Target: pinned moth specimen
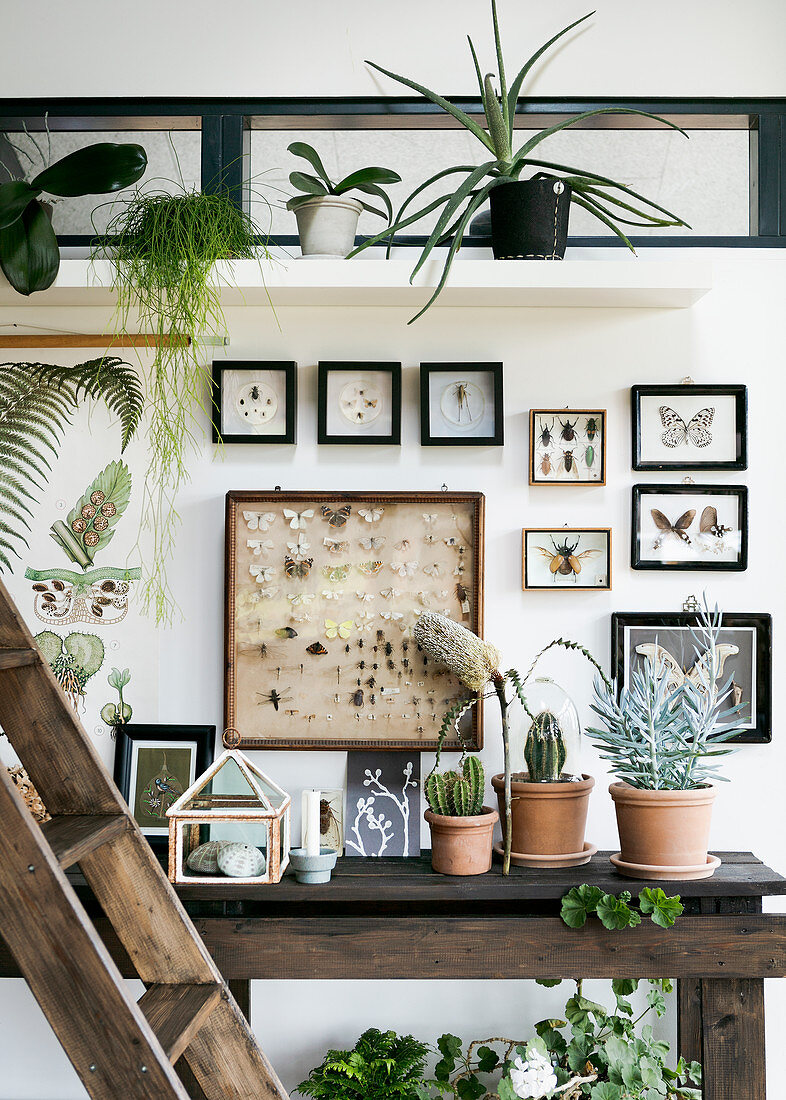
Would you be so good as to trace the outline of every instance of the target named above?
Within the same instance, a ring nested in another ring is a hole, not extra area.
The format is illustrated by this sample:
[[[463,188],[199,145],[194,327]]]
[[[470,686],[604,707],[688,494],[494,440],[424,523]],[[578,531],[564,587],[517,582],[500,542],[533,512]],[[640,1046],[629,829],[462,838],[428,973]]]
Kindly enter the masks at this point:
[[[468,592],[465,586],[458,582],[455,587],[456,596],[460,604],[463,615],[468,616],[470,613],[470,605]]]
[[[327,549],[329,553],[334,554],[344,553],[347,549],[349,545],[349,541],[343,541],[334,539],[326,535],[323,539],[323,544]]]
[[[699,410],[687,423],[675,410],[668,406],[659,406],[659,414],[664,430],[661,437],[664,445],[673,449],[689,443],[698,448],[707,447],[712,441],[712,434],[709,430],[713,421],[715,411],[714,407],[706,407]]]
[[[411,544],[410,540],[408,538],[404,538],[395,543],[395,549],[399,551],[403,551],[408,550]]]
[[[441,576],[442,571],[442,566],[436,562],[423,567],[424,574],[433,577]]]
[[[285,556],[284,569],[287,576],[291,579],[305,579],[309,576],[313,563],[313,558],[308,558],[300,561],[296,561],[289,556]]]
[[[352,632],[353,626],[352,620],[348,620],[338,623],[330,619],[325,619],[325,633],[328,639],[335,639],[338,637],[345,640],[349,637]]]
[[[573,577],[575,583],[582,568],[583,560],[591,558],[603,552],[599,549],[589,549],[576,554],[581,538],[580,534],[572,545],[567,539],[558,545],[551,536],[553,551],[541,546],[536,547],[549,561],[549,569],[555,582],[558,575],[569,577]]]
[[[337,600],[343,597],[343,590],[322,590],[321,594],[324,599],[329,600]]]
[[[322,575],[328,580],[332,582],[340,582],[346,580],[351,568],[351,564],[348,563],[336,566],[322,566]]]
[[[328,651],[320,642],[315,642],[306,647],[306,652],[311,655],[318,656],[326,655]]]
[[[291,509],[283,508],[283,514],[285,519],[289,521],[290,528],[295,530],[300,529],[305,529],[307,520],[313,518],[314,514],[314,509],[309,509],[298,512]]]
[[[247,547],[252,550],[255,556],[259,556],[262,554],[268,555],[274,547],[274,543],[272,540],[250,539],[246,541]]]
[[[369,631],[373,629],[375,616],[373,612],[365,611],[359,613],[356,622],[356,626],[359,631]],[[362,637],[359,643],[362,647]]]
[[[360,547],[368,551],[381,549],[384,545],[386,541],[386,536],[376,536],[374,537],[365,537],[357,540]]]
[[[308,606],[317,596],[313,593],[297,593],[293,594],[289,593],[287,598],[292,603],[293,607],[298,606]]]
[[[362,603],[369,603],[375,599],[375,594],[368,592],[356,591],[355,595],[358,601]]]
[[[732,533],[734,529],[719,522],[716,507],[712,506],[706,506],[701,515],[699,524],[700,532],[697,541],[700,541],[703,547],[716,554],[722,553],[726,548],[725,536]]]
[[[406,562],[391,562],[390,567],[392,572],[402,578],[411,577],[416,573],[419,565],[419,561],[408,561]]]
[[[653,550],[659,549],[667,537],[673,536],[691,546],[691,539],[687,532],[696,516],[696,509],[690,509],[686,511],[673,523],[668,519],[664,513],[656,508],[652,508],[651,513],[653,521],[659,532],[653,544]]]
[[[281,639],[291,639],[297,637],[297,632],[294,628],[287,626],[278,628],[275,631],[276,636]]]
[[[266,703],[272,704],[275,711],[278,711],[281,703],[291,701],[291,696],[286,693],[291,689],[287,688],[280,692],[274,688],[267,692],[255,692],[259,698],[258,705]]]
[[[393,587],[388,587],[380,591],[380,595],[387,600],[392,600],[397,598],[401,593],[400,589]]]
[[[351,506],[347,505],[335,509],[323,504],[321,508],[321,514],[327,521],[330,527],[336,529],[344,527],[351,512]]]
[[[425,523],[429,525],[432,525],[437,522],[438,518],[438,514],[434,513],[423,513],[422,517]]]
[[[367,576],[373,576],[380,572],[383,566],[382,561],[368,561],[366,562],[358,563],[357,568],[363,574]]]
[[[306,553],[310,547],[310,543],[306,539],[305,535],[302,532],[298,534],[296,541],[291,541],[287,542],[287,547],[292,557],[297,561],[302,561],[305,557]]]
[[[262,532],[267,532],[275,520],[276,514],[272,512],[263,513],[252,511],[243,511],[243,516],[249,530],[258,530]]]
[[[659,643],[644,643],[636,646],[636,652],[651,662],[655,668],[661,670],[660,675],[666,675],[668,691],[678,690],[686,681],[690,682],[703,693],[709,680],[709,656],[707,652],[702,653],[700,658],[688,669],[684,669],[675,657]],[[717,661],[716,680],[720,680],[727,660],[739,653],[739,647],[729,643],[720,643],[715,646],[715,656]],[[731,695],[734,705],[738,705],[742,699],[743,689],[732,680]]]
[[[577,439],[575,429],[578,422],[578,417],[572,424],[568,417],[564,423],[560,418],[560,427],[561,425],[560,438],[565,442],[570,443]]]
[[[249,565],[249,572],[259,585],[264,584],[271,580],[275,575],[277,571],[274,567],[258,565],[253,563]]]
[[[367,523],[372,524],[376,523],[380,521],[384,512],[384,508],[371,508],[358,509],[358,513]]]

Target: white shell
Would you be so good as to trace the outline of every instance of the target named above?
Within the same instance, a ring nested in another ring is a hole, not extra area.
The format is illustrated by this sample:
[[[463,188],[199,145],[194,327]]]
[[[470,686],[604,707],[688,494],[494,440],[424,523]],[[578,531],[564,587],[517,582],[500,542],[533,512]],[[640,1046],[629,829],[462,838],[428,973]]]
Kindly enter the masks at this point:
[[[220,871],[229,877],[238,878],[252,878],[259,877],[264,874],[266,866],[265,856],[255,847],[237,842],[223,843],[217,855],[217,864]]]
[[[225,842],[213,840],[202,844],[190,853],[186,861],[186,866],[192,870],[203,873],[216,874],[220,868],[217,861],[218,852]]]

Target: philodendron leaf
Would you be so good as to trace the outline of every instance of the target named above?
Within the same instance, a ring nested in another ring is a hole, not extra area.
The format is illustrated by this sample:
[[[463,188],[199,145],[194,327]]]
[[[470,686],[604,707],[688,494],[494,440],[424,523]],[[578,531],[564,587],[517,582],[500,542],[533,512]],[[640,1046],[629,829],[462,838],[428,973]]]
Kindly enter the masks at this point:
[[[28,205],[38,194],[37,190],[33,188],[24,180],[10,180],[0,185],[0,229],[6,228],[18,219]]]
[[[663,928],[668,928],[673,926],[678,916],[682,915],[684,908],[678,895],[671,897],[667,896],[661,888],[644,888],[639,895],[639,906],[642,914],[651,916],[652,921],[657,925]]]
[[[60,256],[57,241],[50,220],[41,203],[34,199],[28,203],[20,217],[4,229],[0,229],[0,265],[12,286],[21,294],[28,296],[33,293],[47,289],[55,281],[59,268]]]
[[[624,897],[616,897],[610,894],[604,894],[597,904],[597,915],[606,929],[613,930],[619,930],[629,927],[635,927],[642,921],[639,913],[631,909]]]
[[[147,156],[143,147],[137,144],[107,143],[94,144],[75,151],[50,166],[36,176],[31,182],[31,186],[41,191],[64,197],[110,193],[132,185],[140,179],[147,166]]]
[[[585,924],[588,916],[596,912],[598,904],[603,897],[603,891],[597,887],[583,884],[578,887],[573,888],[562,898],[561,918],[571,928],[580,928]]]

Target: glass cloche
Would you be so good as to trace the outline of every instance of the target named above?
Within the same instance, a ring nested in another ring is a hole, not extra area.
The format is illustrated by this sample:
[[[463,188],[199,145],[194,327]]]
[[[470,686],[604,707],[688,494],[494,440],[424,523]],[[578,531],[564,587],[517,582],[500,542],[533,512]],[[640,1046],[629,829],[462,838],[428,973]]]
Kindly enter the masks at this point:
[[[544,782],[569,781],[581,777],[581,728],[577,708],[566,692],[552,679],[543,677],[534,680],[524,687],[529,713],[522,711],[520,734],[516,748],[516,763],[529,781]]]

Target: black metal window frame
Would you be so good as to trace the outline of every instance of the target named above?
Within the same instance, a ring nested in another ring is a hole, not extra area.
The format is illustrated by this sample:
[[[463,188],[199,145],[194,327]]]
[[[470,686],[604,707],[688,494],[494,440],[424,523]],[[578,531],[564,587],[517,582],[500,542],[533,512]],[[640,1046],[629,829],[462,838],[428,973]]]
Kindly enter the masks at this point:
[[[45,114],[51,131],[189,129],[201,131],[201,185],[205,191],[225,190],[240,204],[246,191],[244,173],[251,129],[439,128],[453,121],[427,100],[412,97],[339,98],[187,99],[0,99],[0,131],[41,130]],[[567,116],[600,107],[615,106],[660,114],[690,128],[747,129],[750,135],[750,233],[744,236],[706,235],[631,236],[632,243],[641,248],[664,247],[784,247],[786,243],[786,99],[700,98],[557,98],[535,97],[518,106],[523,127],[544,117]],[[568,246],[601,248],[625,246],[616,236],[569,236]],[[629,129],[647,125],[646,120],[633,124],[631,116],[602,116],[605,127]],[[452,100],[470,115],[483,116],[480,98],[456,97]],[[58,237],[62,246],[85,246],[92,238],[87,235]],[[273,235],[270,244],[294,245],[297,235]],[[401,245],[422,245],[426,236],[397,236]],[[466,237],[465,246],[487,246],[486,239]]]

